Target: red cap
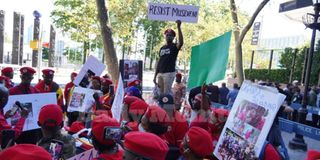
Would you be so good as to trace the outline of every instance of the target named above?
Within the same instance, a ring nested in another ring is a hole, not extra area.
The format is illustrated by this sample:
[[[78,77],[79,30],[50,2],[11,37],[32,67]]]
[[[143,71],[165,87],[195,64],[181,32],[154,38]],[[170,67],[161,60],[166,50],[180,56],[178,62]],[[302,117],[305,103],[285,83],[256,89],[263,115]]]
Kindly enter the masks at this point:
[[[205,130],[199,127],[191,127],[187,133],[186,132],[188,146],[191,151],[198,156],[203,158],[204,157],[211,155],[212,155],[214,147],[213,144],[212,139],[209,133]]]
[[[46,160],[51,160],[52,158],[50,154],[44,149],[43,148],[33,144],[20,144],[13,146],[6,149],[1,152],[0,153],[0,159],[5,160]]]
[[[267,160],[280,160],[282,159],[276,150],[272,145],[268,143],[266,147],[264,153],[265,151],[264,158],[262,159]],[[320,158],[319,156],[318,158]]]
[[[6,74],[11,73],[13,72],[13,68],[11,67],[6,67],[1,70],[2,75]]]
[[[315,150],[309,150],[307,154],[307,156],[305,160],[313,160],[320,159],[320,152]]]
[[[69,129],[66,129],[67,131],[72,133],[72,134],[76,133],[85,128],[84,123],[79,121],[74,121],[76,122],[73,122]]]
[[[32,75],[36,73],[36,72],[33,68],[29,67],[23,67],[21,68],[20,69],[20,73],[23,74],[27,73],[32,74]]]
[[[59,106],[55,104],[46,104],[48,105],[43,106],[40,111],[39,115],[38,120],[41,125],[52,127],[61,125],[61,124],[63,120],[63,114],[61,109],[60,106]]]
[[[158,123],[167,125],[170,121],[169,117],[165,110],[158,106],[152,106],[148,107],[148,108],[145,114],[145,115],[149,122]]]
[[[224,123],[229,115],[229,111],[225,109],[221,108],[217,108],[219,109],[213,109],[213,113],[216,118],[217,118],[219,124],[220,123]],[[224,118],[224,121],[221,121],[221,118]]]
[[[141,80],[135,79],[137,80],[134,80],[128,83],[128,87],[139,85],[141,84]]]
[[[77,73],[76,72],[72,72],[71,75],[72,77],[76,77],[77,75]]]
[[[172,33],[175,38],[176,34],[175,31],[171,29],[167,29],[164,33],[165,35],[169,33]]]
[[[43,75],[48,76],[53,76],[55,72],[54,70],[50,69],[43,69],[42,71]]]
[[[120,127],[120,126],[119,122],[115,119],[108,116],[104,114],[102,114],[100,115],[95,117],[93,121],[92,122],[92,132],[97,141],[102,144],[107,145],[111,145],[115,143],[113,140],[105,140],[104,135],[104,128],[108,126],[116,127]]]
[[[125,149],[126,149],[137,154],[153,160],[164,160],[166,156],[169,149],[168,146],[161,138],[154,134],[145,132],[130,132],[125,135],[124,145]]]
[[[129,113],[143,115],[146,111],[149,106],[147,103],[140,99],[139,99],[135,101],[130,104],[129,109]]]
[[[122,103],[129,105],[135,101],[138,100],[140,100],[140,98],[133,96],[128,96],[124,97],[124,102]]]
[[[98,80],[101,84],[101,78],[98,76],[94,76],[93,75],[92,80]]]
[[[182,78],[182,74],[180,73],[176,73],[176,79],[181,79]]]
[[[101,85],[111,85],[112,83],[112,81],[108,78],[102,78],[101,81]]]
[[[199,127],[203,129],[208,131],[209,129],[209,124],[208,120],[206,120],[203,116],[199,115],[198,116],[194,118],[194,119],[190,124],[190,128],[193,127]]]

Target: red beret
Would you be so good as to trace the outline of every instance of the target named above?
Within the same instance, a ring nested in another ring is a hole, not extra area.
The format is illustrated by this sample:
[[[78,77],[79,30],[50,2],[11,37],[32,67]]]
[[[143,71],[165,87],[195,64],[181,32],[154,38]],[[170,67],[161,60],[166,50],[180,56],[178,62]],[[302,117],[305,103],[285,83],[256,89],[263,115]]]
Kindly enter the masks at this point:
[[[143,115],[146,111],[149,106],[147,103],[140,99],[137,100],[133,102],[129,105],[129,113]]]
[[[180,73],[176,73],[176,77],[177,79],[180,78],[181,79],[182,78],[182,74]]]
[[[108,78],[102,78],[101,81],[101,85],[111,85],[112,83],[112,81]]]
[[[191,127],[187,133],[186,132],[188,146],[191,151],[198,156],[202,157],[203,158],[207,156],[212,155],[214,146],[213,147],[213,142],[211,137],[209,133],[205,130],[199,127]]]
[[[93,75],[92,80],[98,80],[101,84],[101,78],[98,76],[94,76]]]
[[[164,160],[169,149],[168,146],[161,138],[154,134],[145,132],[134,132],[134,131],[126,134],[124,139],[124,145],[125,149],[126,149],[140,155],[153,160]]]
[[[307,156],[305,160],[313,160],[320,159],[320,152],[315,150],[309,150],[307,154]]]
[[[176,34],[175,31],[171,29],[167,29],[164,33],[165,35],[169,33],[172,33],[175,38]]]
[[[275,148],[270,144],[268,143],[266,147],[264,153],[265,151],[264,158],[262,159],[267,160],[280,160],[282,159]],[[320,158],[319,156],[318,158]],[[313,158],[312,160],[314,160]]]
[[[55,72],[54,70],[50,69],[43,69],[42,71],[43,75],[48,76],[53,76]]]
[[[40,111],[39,115],[38,120],[41,125],[43,125],[51,127],[57,126],[61,125],[61,124],[63,120],[63,114],[61,109],[60,106],[59,106],[55,104],[48,104],[44,106],[43,106]]]
[[[19,144],[14,146],[13,146],[6,149],[1,152],[0,153],[0,159],[3,160],[44,160],[50,160],[52,159],[50,153],[49,153],[44,149],[43,148],[33,144]]]
[[[166,125],[168,125],[170,121],[169,117],[165,110],[158,106],[152,106],[148,107],[148,108],[145,114],[145,115],[149,122],[158,123]]]
[[[139,85],[141,84],[141,80],[135,79],[137,80],[134,80],[128,83],[128,87]]]
[[[71,75],[72,77],[76,77],[77,75],[77,73],[76,72],[72,72]]]
[[[194,118],[194,119],[190,124],[190,128],[194,126],[195,127],[199,127],[204,129],[208,131],[209,129],[209,124],[208,120],[206,120],[203,116],[199,115],[198,116]]]
[[[2,69],[1,72],[2,74],[6,74],[11,73],[13,72],[13,68],[11,67],[6,67]]]
[[[72,133],[73,134],[74,134],[85,128],[84,123],[79,121],[75,121],[75,123],[74,121],[68,130],[67,128],[67,131]]]
[[[107,145],[111,145],[115,143],[113,140],[105,140],[104,137],[104,128],[108,126],[116,127],[120,127],[120,126],[119,122],[115,119],[110,117],[105,114],[101,114],[101,115],[95,117],[92,122],[92,132],[97,141],[102,144]]]
[[[129,105],[135,101],[138,100],[140,100],[140,98],[133,96],[128,96],[124,97],[124,102],[122,103]]]
[[[20,69],[20,73],[23,74],[27,73],[32,74],[32,75],[36,73],[36,72],[33,68],[29,67],[23,67],[21,68]]]

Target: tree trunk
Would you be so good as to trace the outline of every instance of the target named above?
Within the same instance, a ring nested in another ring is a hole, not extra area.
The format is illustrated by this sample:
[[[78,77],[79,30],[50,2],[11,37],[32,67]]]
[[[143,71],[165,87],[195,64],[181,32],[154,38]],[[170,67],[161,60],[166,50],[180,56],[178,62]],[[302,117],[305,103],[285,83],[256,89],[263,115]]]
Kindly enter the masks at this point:
[[[12,59],[11,63],[13,64],[17,64],[18,66],[19,62],[19,57],[20,53],[19,55],[20,49],[20,14],[16,12],[14,12],[13,21],[13,31],[12,48]]]
[[[18,56],[19,60],[19,65],[21,66],[23,62],[23,50],[24,42],[23,44],[24,40],[24,37],[23,39],[24,35],[24,15],[21,15],[20,13],[20,29],[19,33],[20,33],[19,53],[19,58]]]
[[[235,59],[236,65],[236,73],[238,80],[239,85],[241,85],[244,79],[242,55],[242,43],[247,33],[252,26],[257,16],[263,8],[270,0],[263,0],[259,5],[253,14],[247,25],[245,26],[241,32],[240,34],[239,29],[240,31],[239,26],[237,15],[237,12],[235,2],[234,0],[230,0],[230,6],[233,22],[235,27],[234,30],[235,43],[235,47],[236,61]]]
[[[48,62],[48,66],[50,67],[54,67],[55,53],[55,42],[56,32],[52,25],[50,27],[50,34],[49,49]]]
[[[118,80],[119,76],[119,68],[118,61],[116,53],[114,46],[114,43],[112,37],[112,32],[110,27],[108,27],[108,18],[107,9],[105,4],[105,0],[96,0],[96,2],[98,13],[98,18],[100,23],[101,33],[103,41],[104,50],[106,63],[107,65],[108,71],[111,75],[112,79],[114,82]]]
[[[150,61],[149,70],[152,70],[153,59],[154,58],[150,57]]]

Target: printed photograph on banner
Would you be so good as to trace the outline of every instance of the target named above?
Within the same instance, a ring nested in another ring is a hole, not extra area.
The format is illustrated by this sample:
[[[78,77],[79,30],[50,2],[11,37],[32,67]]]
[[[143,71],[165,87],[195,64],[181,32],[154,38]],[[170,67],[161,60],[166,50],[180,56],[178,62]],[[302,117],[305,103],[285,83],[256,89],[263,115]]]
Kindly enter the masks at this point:
[[[222,143],[218,146],[218,152],[221,160],[239,160],[243,159],[244,160],[248,160],[255,159],[254,145],[249,143],[242,137],[237,134],[228,128],[227,128],[224,134],[223,135]]]
[[[95,73],[89,69],[88,69],[82,79],[79,85],[80,86],[86,88],[88,88],[90,83],[89,80],[91,77],[95,76]]]
[[[126,88],[129,83],[135,80],[140,80],[142,79],[143,69],[143,62],[140,60],[120,60],[119,66],[121,74],[123,78],[124,87]]]
[[[250,159],[257,159],[261,153],[266,139],[275,118],[279,109],[285,98],[285,96],[281,94],[276,90],[272,88],[258,85],[247,81],[245,81],[242,85],[239,92],[237,97],[233,105],[223,130],[214,151],[214,155],[220,160],[227,160]]]
[[[82,106],[84,104],[85,94],[83,93],[74,92],[72,95],[70,102],[70,103],[69,107],[74,108],[78,108]]]

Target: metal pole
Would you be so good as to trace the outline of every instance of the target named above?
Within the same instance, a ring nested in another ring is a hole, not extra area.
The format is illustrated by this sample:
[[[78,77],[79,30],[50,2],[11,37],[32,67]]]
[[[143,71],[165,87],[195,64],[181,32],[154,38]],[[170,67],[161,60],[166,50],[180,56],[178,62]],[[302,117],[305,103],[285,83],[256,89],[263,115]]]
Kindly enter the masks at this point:
[[[314,52],[316,33],[317,28],[314,26],[311,28],[313,29],[310,47],[307,64],[305,80],[304,85],[304,91],[302,103],[302,107],[299,110],[298,118],[298,122],[304,124],[306,119],[306,116],[308,112],[307,108],[308,100],[308,90],[311,72],[312,62]],[[296,134],[294,138],[289,143],[289,147],[293,149],[300,149],[306,151],[307,149],[307,145],[304,140],[303,137],[303,135]],[[318,18],[319,18],[319,14],[320,4],[316,3],[314,6],[315,13],[314,16],[314,20],[313,25],[317,24]]]
[[[306,82],[305,81],[306,70],[307,66],[308,56],[310,48],[306,48],[305,51],[304,60],[302,73],[301,82],[302,83]]]
[[[250,69],[251,71],[253,67],[254,55],[255,51],[253,50],[252,49],[251,61],[250,65]]]
[[[295,64],[296,60],[296,56],[298,51],[298,49],[295,49],[294,52],[293,56],[292,63],[290,71],[289,83],[292,82],[292,79],[294,71]]]
[[[269,65],[268,70],[268,72],[269,74],[272,67],[272,63],[273,55],[274,50],[271,50],[270,55]]]

